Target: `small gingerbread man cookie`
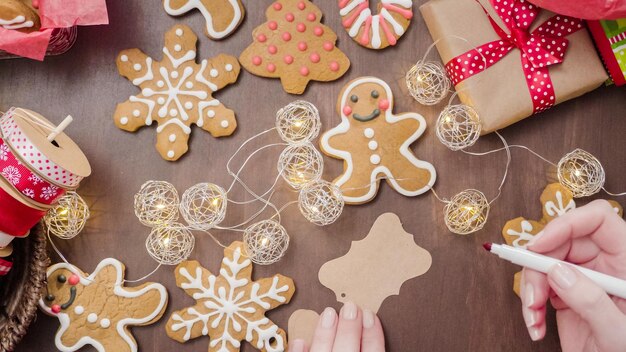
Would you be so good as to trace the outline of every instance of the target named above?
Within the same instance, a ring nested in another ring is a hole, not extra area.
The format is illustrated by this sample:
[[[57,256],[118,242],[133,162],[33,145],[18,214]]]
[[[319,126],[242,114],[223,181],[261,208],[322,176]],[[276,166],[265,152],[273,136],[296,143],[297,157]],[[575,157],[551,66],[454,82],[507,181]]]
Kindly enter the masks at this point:
[[[320,143],[322,151],[332,157],[344,160],[344,173],[333,182],[341,189],[345,202],[352,204],[361,204],[372,200],[377,193],[380,179],[385,178],[390,186],[405,196],[416,196],[429,190],[435,182],[436,174],[434,167],[429,163],[418,159],[409,148],[425,131],[426,123],[423,117],[416,113],[393,114],[393,97],[390,87],[382,80],[372,77],[362,77],[349,82],[342,90],[338,103],[338,109],[343,122],[323,135]]]
[[[163,0],[163,4],[166,12],[172,16],[180,16],[194,9],[198,9],[204,17],[206,22],[205,32],[208,37],[216,40],[223,39],[235,31],[243,19],[245,11],[243,6],[240,0]]]
[[[157,283],[146,283],[137,287],[123,287],[124,267],[121,262],[111,257],[100,262],[94,273],[88,276],[77,268],[65,263],[53,265],[47,271],[48,282],[47,293],[39,303],[41,309],[47,314],[58,317],[61,325],[55,337],[56,348],[64,352],[76,351],[87,345],[92,345],[98,352],[137,352],[137,344],[129,330],[130,326],[143,326],[152,324],[160,319],[166,309],[168,297],[165,287]]]
[[[119,73],[141,89],[140,93],[132,96],[125,102],[118,104],[114,117],[116,127],[127,131],[133,132],[156,121],[158,125],[156,147],[163,158],[169,161],[175,161],[187,152],[192,124],[200,127],[215,137],[231,136],[237,126],[234,112],[227,108],[211,95],[217,91],[237,80],[240,70],[239,63],[235,57],[222,54],[209,60],[202,60],[200,64],[195,62],[197,37],[189,27],[179,24],[170,29],[165,35],[164,57],[162,61],[155,61],[138,49],[123,50],[118,56],[117,63]]]
[[[36,12],[21,0],[2,0],[0,3],[0,28],[12,30],[17,30],[23,32],[31,32],[39,30],[40,26],[40,19]]]

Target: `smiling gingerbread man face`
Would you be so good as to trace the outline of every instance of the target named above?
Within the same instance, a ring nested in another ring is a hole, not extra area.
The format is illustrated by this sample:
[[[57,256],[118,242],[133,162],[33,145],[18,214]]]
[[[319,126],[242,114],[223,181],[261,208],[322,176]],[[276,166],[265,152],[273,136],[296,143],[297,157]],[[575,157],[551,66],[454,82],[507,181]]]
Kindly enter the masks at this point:
[[[340,124],[323,135],[320,142],[322,151],[332,157],[344,160],[344,173],[333,182],[341,189],[345,202],[351,204],[361,204],[369,201],[376,196],[380,179],[385,179],[397,191],[406,196],[416,196],[429,190],[435,182],[436,174],[432,165],[416,158],[409,146],[422,135],[426,127],[425,121],[421,115],[414,113],[393,114],[393,96],[390,88],[384,81],[373,77],[362,77],[349,82],[340,93],[337,107],[342,119]]]

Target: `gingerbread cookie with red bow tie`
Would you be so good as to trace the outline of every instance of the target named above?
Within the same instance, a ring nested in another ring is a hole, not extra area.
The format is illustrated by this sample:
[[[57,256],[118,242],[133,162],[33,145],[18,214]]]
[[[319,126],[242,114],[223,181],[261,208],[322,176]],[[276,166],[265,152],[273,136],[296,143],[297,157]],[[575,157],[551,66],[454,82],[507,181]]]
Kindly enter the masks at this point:
[[[344,160],[344,173],[333,182],[341,189],[345,201],[350,204],[360,204],[368,202],[376,196],[380,180],[385,178],[390,186],[403,195],[408,196],[417,196],[431,189],[436,179],[435,169],[430,163],[418,159],[410,148],[411,144],[417,140],[425,131],[426,123],[423,117],[416,113],[393,114],[393,95],[387,83],[375,77],[361,77],[350,82],[345,86],[339,96],[338,109],[341,116],[341,124],[323,134],[320,144],[322,151],[331,157]]]

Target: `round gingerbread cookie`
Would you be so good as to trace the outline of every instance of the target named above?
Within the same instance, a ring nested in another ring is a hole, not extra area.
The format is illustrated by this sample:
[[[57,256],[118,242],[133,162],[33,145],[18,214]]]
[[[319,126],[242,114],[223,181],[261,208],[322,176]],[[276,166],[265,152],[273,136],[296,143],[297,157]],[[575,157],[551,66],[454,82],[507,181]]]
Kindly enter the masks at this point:
[[[5,29],[16,30],[23,32],[29,32],[38,31],[40,28],[40,19],[36,12],[20,0],[2,0],[0,3],[0,27]]]
[[[387,47],[396,45],[398,40],[406,31],[410,23],[413,16],[412,5],[412,0],[378,0],[377,14],[373,14],[370,8],[369,0],[339,0],[340,14],[342,18],[342,24],[354,41],[365,47],[373,49],[383,49]]]

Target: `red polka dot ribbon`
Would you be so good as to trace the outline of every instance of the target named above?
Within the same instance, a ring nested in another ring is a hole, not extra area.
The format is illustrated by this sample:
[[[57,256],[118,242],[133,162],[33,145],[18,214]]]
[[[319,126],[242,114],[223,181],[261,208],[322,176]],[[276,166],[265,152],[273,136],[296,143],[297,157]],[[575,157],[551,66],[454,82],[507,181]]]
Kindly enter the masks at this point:
[[[549,108],[555,104],[555,94],[548,68],[563,61],[569,40],[564,37],[575,32],[582,28],[582,20],[556,14],[530,33],[529,28],[539,12],[538,8],[524,0],[491,0],[492,5],[508,29],[509,33],[500,28],[490,15],[485,11],[495,31],[501,39],[484,44],[452,59],[446,65],[446,69],[454,85],[487,69],[498,62],[506,55],[514,49],[520,49],[522,66],[533,104],[534,114]]]

